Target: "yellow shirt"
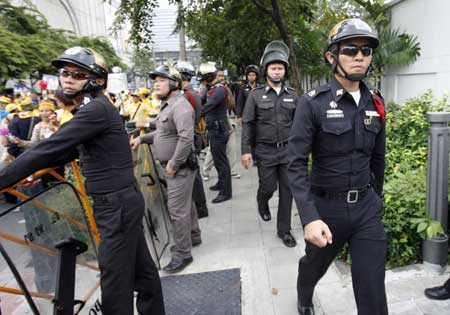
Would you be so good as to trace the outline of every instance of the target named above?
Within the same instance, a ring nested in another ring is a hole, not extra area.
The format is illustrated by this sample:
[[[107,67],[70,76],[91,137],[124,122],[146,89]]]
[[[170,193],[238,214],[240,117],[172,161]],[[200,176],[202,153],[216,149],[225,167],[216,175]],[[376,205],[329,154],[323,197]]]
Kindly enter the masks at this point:
[[[154,102],[154,100],[152,99],[146,98],[142,101],[147,104],[151,109],[150,115],[157,115],[159,112],[159,103]]]
[[[67,122],[73,118],[73,114],[69,111],[65,110],[63,110],[61,114],[60,121],[60,125],[62,125]]]
[[[144,102],[139,102],[137,103],[131,102],[125,105],[124,116],[129,116],[129,119],[135,121],[146,122],[148,119],[152,111],[152,109],[148,103]]]

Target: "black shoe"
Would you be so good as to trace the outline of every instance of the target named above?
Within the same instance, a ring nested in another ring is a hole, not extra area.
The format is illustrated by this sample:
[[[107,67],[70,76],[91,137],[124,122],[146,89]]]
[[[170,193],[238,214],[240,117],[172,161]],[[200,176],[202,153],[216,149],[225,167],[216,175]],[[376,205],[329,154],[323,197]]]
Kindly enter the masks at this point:
[[[219,191],[220,189],[219,184],[217,183],[214,185],[209,187],[209,190],[212,191]]]
[[[313,306],[301,306],[299,303],[298,305],[298,311],[300,315],[313,315],[315,314]]]
[[[271,219],[271,213],[269,212],[261,213],[260,211],[260,214],[261,218],[265,221],[270,221]]]
[[[271,219],[271,214],[269,208],[268,201],[263,201],[257,198],[258,207],[258,211],[261,217],[264,221],[270,221]]]
[[[163,269],[164,271],[169,273],[173,273],[181,271],[191,263],[193,262],[193,258],[191,257],[183,259],[171,259],[171,260],[168,265],[166,265]]]
[[[285,246],[290,247],[295,247],[297,243],[296,242],[295,238],[292,236],[290,232],[277,232],[278,236],[283,242]]]
[[[429,288],[425,289],[424,293],[426,294],[424,295],[430,299],[439,300],[445,300],[450,298],[450,291],[445,288],[445,286],[436,286],[438,287]]]
[[[220,193],[217,197],[212,200],[212,203],[220,203],[231,199],[232,197],[233,196],[220,195]]]

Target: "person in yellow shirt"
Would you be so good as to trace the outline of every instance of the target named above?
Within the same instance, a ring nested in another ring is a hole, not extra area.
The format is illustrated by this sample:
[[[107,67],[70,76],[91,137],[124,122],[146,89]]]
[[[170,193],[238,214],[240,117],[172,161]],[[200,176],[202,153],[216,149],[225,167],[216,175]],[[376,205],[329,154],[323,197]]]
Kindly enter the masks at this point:
[[[149,89],[143,87],[139,89],[138,93],[140,97],[142,102],[144,102],[149,105],[151,109],[150,115],[153,119],[159,112],[160,102],[157,98],[154,92],[151,97],[149,97],[150,93]]]
[[[149,120],[152,109],[150,105],[146,102],[141,101],[141,97],[137,91],[131,93],[131,102],[128,102],[125,106],[123,116],[128,117],[128,120],[139,122],[146,122]]]

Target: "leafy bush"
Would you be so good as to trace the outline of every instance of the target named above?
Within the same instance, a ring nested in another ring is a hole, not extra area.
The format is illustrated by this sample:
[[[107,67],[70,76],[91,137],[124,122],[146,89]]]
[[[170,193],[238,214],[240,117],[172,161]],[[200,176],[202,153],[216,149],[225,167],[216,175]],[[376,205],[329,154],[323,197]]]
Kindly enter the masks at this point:
[[[425,114],[430,111],[450,111],[447,96],[435,101],[431,91],[427,91],[423,95],[407,100],[403,106],[392,103],[387,104],[387,114],[386,131],[387,135],[386,152],[386,167],[385,174],[383,220],[388,239],[387,260],[388,268],[403,266],[420,261],[422,253],[422,239],[427,235],[432,235],[443,231],[438,221],[434,221],[425,213],[426,201],[426,183],[429,124]],[[350,263],[347,246],[339,257]]]
[[[426,231],[430,234],[440,231],[438,225],[425,214],[426,196],[426,179],[429,124],[427,120],[426,113],[430,111],[446,111],[450,110],[447,97],[435,101],[431,91],[427,91],[423,95],[410,99],[402,106],[388,103],[387,112],[388,112],[386,130],[387,134],[386,155],[385,189],[383,220],[388,238],[388,267],[402,266],[419,261],[421,257],[422,240]]]

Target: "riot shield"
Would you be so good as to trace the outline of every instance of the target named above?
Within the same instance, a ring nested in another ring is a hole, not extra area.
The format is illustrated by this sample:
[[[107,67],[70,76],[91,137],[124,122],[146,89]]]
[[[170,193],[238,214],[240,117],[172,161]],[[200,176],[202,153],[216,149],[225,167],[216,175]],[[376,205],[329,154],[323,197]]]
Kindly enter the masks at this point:
[[[95,305],[95,299],[99,294],[99,270],[97,260],[97,247],[79,195],[75,187],[69,183],[63,182],[46,189],[39,185],[29,189],[17,188],[17,193],[23,197],[28,195],[32,197],[7,210],[0,213],[0,242],[3,248],[0,257],[0,303],[3,314],[13,315],[32,314],[28,311],[35,305],[40,314],[53,314],[53,301],[55,297],[56,281],[58,262],[58,253],[55,244],[69,238],[77,239],[88,245],[88,250],[77,257],[76,265],[75,299],[82,301],[73,312],[77,312],[84,303]],[[79,314],[88,314],[87,307]],[[27,301],[27,291],[32,301]]]
[[[151,146],[145,145],[140,145],[133,153],[135,176],[141,191],[144,197],[146,208],[144,220],[144,230],[151,254],[156,264],[160,269],[160,260],[170,241],[170,232],[169,234],[170,220],[168,215],[166,195],[163,181],[158,170],[159,164],[154,158]]]

